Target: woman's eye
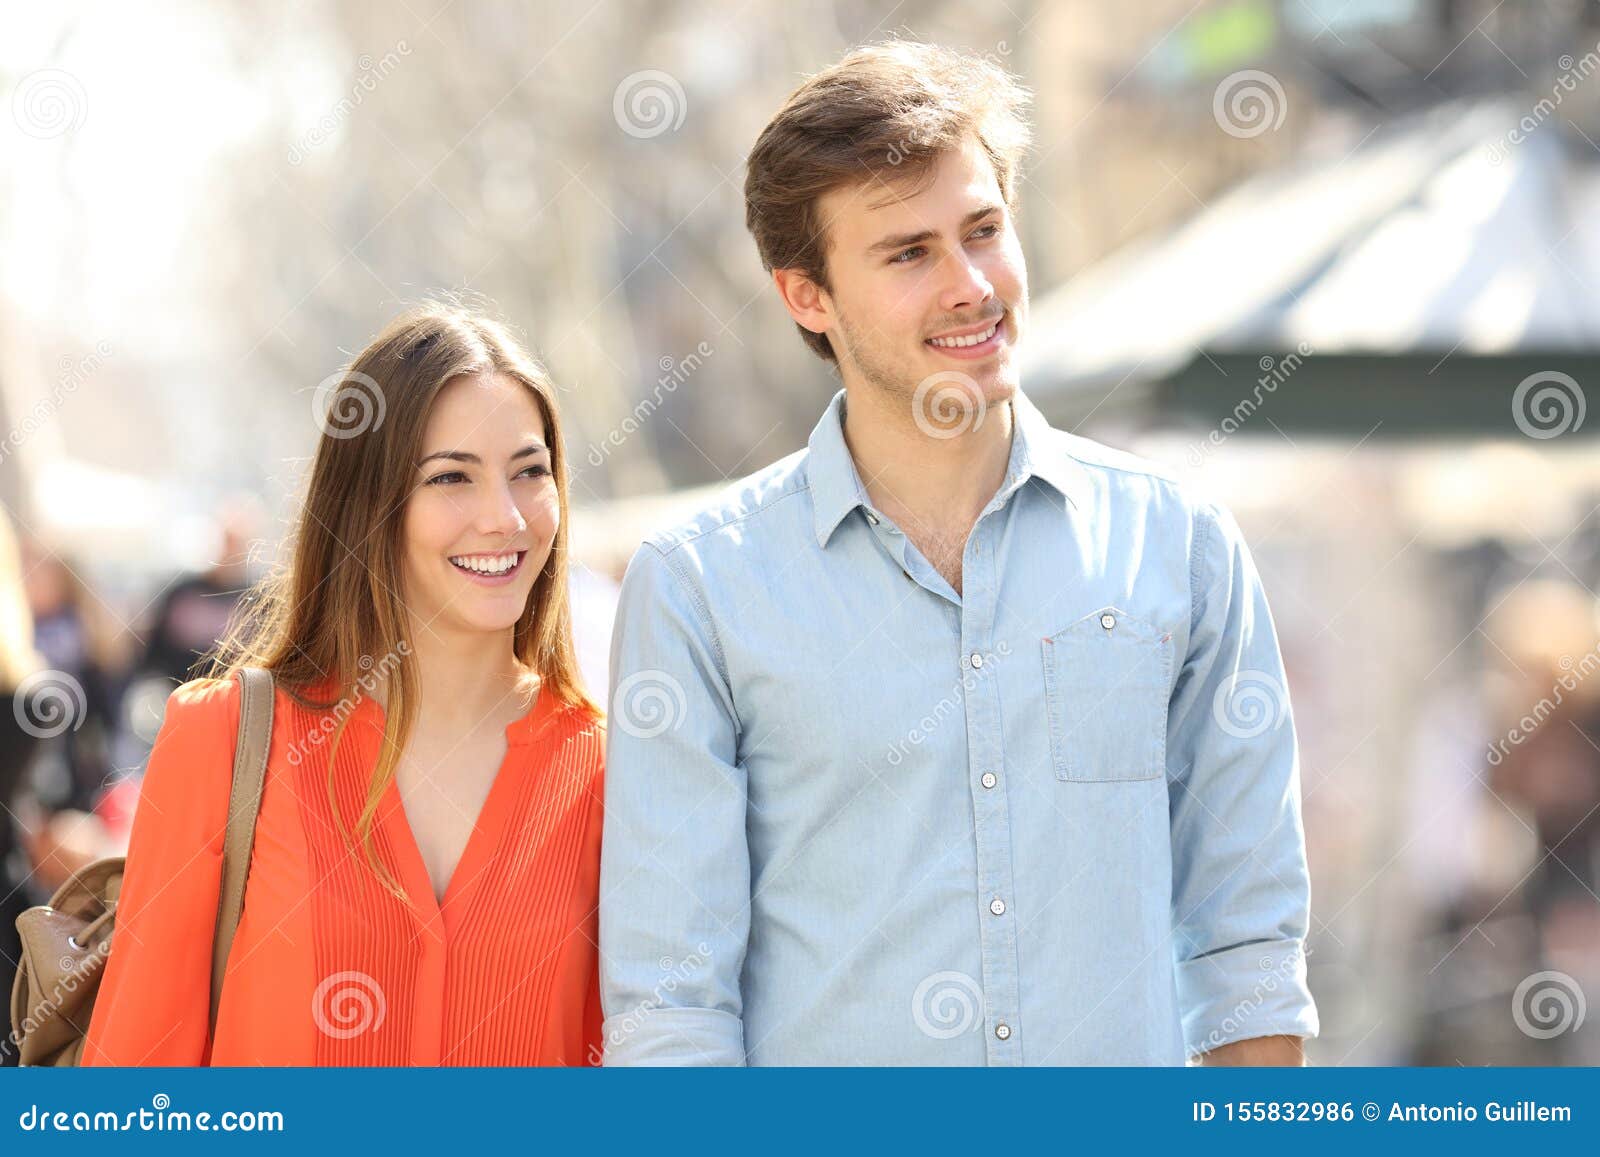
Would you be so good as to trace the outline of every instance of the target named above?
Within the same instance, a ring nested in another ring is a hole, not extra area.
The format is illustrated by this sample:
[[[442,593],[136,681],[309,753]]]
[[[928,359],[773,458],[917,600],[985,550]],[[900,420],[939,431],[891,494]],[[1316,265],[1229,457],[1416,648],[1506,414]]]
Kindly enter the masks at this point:
[[[427,485],[438,485],[465,480],[464,473],[457,471],[441,473],[433,477],[428,480]]]
[[[548,467],[542,464],[537,464],[526,468],[520,474],[535,477],[539,477],[549,475],[550,471]]]
[[[900,252],[890,259],[890,264],[901,264],[908,263],[924,253],[923,247],[916,246]]]

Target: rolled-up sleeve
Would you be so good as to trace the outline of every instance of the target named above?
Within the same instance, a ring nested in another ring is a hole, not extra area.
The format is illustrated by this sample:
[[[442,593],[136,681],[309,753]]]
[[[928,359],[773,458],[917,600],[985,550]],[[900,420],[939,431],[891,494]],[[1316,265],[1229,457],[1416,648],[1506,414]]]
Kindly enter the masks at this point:
[[[1307,984],[1305,941],[1308,930],[1310,891],[1301,814],[1297,744],[1283,664],[1265,595],[1244,539],[1228,511],[1207,504],[1196,509],[1191,572],[1192,612],[1188,650],[1172,696],[1168,727],[1174,942],[1177,982],[1186,1048],[1192,1056],[1238,1040],[1273,1035],[1315,1036],[1319,1030],[1317,1012]]]
[[[601,979],[606,1065],[737,1065],[745,1063],[740,982],[749,932],[750,866],[746,834],[747,774],[737,763],[737,726],[723,655],[700,593],[690,546],[666,555],[652,543],[637,552],[623,581],[612,646],[600,915]]]

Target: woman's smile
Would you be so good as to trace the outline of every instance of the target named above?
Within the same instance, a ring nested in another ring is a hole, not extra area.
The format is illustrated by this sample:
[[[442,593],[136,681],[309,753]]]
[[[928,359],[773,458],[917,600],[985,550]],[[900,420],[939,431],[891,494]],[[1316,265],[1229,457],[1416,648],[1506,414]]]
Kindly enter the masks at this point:
[[[500,586],[509,584],[519,575],[527,551],[523,550],[488,554],[475,553],[448,556],[448,560],[455,569],[473,582],[489,586]]]

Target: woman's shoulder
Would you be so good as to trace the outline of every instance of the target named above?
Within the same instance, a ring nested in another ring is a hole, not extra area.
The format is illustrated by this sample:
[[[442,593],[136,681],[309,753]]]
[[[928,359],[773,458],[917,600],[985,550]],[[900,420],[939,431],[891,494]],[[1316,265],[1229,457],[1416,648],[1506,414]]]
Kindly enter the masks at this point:
[[[142,778],[137,816],[145,816],[145,827],[154,824],[169,832],[192,825],[191,836],[198,832],[206,837],[226,813],[232,773],[232,756],[240,708],[239,684],[234,679],[208,678],[193,679],[176,687],[167,697],[164,715]],[[150,847],[149,836],[139,843],[140,826],[137,817],[134,832],[135,846]],[[191,838],[182,842],[187,848],[194,842]]]
[[[225,728],[231,731],[236,728],[241,707],[240,686],[236,678],[204,677],[193,679],[178,686],[167,697],[163,730]]]
[[[242,688],[237,674],[224,677],[202,677],[189,680],[170,691],[165,708],[169,718],[175,713],[180,720],[190,724],[209,722],[236,729],[242,707]],[[274,681],[274,711],[284,711],[297,704],[297,696],[282,683]],[[301,691],[301,696],[327,690],[323,685]]]
[[[598,773],[603,765],[605,733],[604,716],[592,705],[583,701],[559,700],[552,705],[543,731],[548,741],[561,747],[582,764]]]
[[[598,734],[603,737],[605,726],[605,715],[590,702],[581,700],[562,700],[555,705],[555,714],[563,720],[565,726],[575,734]]]

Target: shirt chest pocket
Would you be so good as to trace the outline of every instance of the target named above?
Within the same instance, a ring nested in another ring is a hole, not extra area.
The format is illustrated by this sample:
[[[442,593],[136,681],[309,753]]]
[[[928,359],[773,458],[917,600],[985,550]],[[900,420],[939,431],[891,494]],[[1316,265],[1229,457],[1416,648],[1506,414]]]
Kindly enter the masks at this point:
[[[1057,778],[1064,781],[1129,781],[1153,779],[1165,775],[1166,730],[1173,647],[1171,633],[1108,605],[1043,640],[1042,648],[1051,756]]]

